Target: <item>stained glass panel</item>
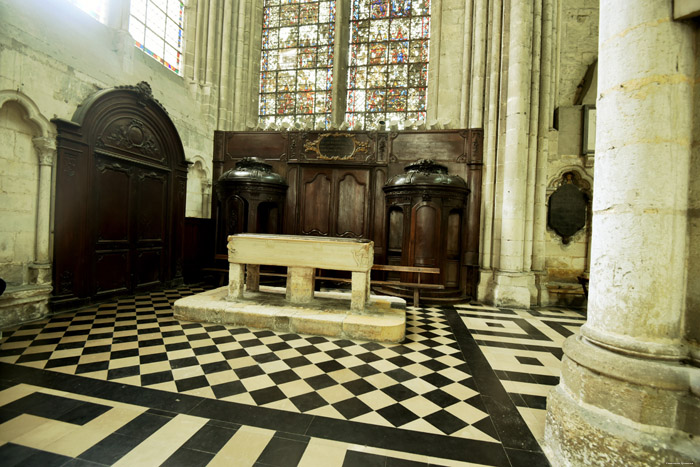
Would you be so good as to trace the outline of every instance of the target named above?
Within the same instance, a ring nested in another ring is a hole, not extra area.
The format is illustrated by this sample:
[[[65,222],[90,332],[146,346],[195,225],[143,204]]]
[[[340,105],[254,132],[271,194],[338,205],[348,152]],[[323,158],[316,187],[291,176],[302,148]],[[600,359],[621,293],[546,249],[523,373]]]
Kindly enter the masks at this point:
[[[333,85],[333,42],[335,31],[335,0],[264,0],[259,110],[260,122],[264,124],[300,123],[327,128],[330,124],[331,98],[330,91]]]
[[[183,29],[183,3],[179,0],[131,0],[130,7],[130,16],[129,31],[135,41],[136,46],[161,63],[176,73],[180,74],[182,55]]]
[[[403,121],[411,120],[418,124],[425,120],[430,27],[430,0],[351,0],[349,58],[348,63],[346,120],[352,129],[374,129],[382,120],[388,124],[394,119],[401,127]]]

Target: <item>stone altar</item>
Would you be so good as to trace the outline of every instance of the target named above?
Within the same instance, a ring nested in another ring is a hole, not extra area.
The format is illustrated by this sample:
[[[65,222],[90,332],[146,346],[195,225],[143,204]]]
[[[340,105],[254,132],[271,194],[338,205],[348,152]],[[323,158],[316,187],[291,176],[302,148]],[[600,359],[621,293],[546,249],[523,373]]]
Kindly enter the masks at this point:
[[[361,239],[262,234],[238,234],[229,236],[228,248],[229,270],[229,285],[178,300],[174,305],[174,315],[177,319],[235,325],[278,331],[387,342],[401,342],[405,336],[405,301],[396,297],[370,295],[369,279],[373,261],[373,242]],[[314,268],[350,271],[352,275],[352,292],[314,292]],[[259,265],[287,266],[288,271],[286,288],[259,286]]]

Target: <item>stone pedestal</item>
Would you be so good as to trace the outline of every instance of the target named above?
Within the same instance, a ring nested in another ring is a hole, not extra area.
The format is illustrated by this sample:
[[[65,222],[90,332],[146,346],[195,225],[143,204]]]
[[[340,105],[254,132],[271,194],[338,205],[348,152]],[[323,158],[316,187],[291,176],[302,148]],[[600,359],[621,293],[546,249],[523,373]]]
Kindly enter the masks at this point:
[[[545,452],[561,465],[639,466],[700,463],[700,369],[691,363],[687,327],[699,310],[687,308],[685,285],[689,266],[687,228],[693,111],[692,100],[695,71],[693,42],[696,32],[690,24],[672,21],[672,3],[652,0],[602,0],[600,15],[598,113],[588,320],[577,335],[566,340],[560,383],[550,394],[545,432]]]

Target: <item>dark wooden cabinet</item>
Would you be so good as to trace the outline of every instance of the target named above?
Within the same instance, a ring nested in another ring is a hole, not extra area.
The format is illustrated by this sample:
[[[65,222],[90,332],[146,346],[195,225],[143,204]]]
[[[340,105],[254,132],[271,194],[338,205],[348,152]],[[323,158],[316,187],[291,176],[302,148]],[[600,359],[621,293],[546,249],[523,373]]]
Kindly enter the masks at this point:
[[[245,157],[254,156],[263,160],[287,181],[289,188],[286,193],[282,233],[371,239],[374,243],[375,264],[422,265],[441,268],[441,274],[430,279],[424,275],[423,281],[434,281],[446,285],[441,298],[458,299],[475,296],[479,272],[479,225],[481,201],[482,129],[457,130],[381,132],[364,131],[214,132],[214,176],[218,177]],[[435,192],[424,199],[422,192],[408,195],[405,202],[388,203],[383,189],[390,178],[403,173],[405,166],[420,159],[430,159],[446,167],[451,174],[461,177],[470,189],[450,198],[450,187],[436,197]],[[223,218],[216,218],[219,228],[225,222]]]
[[[300,213],[299,229],[301,234],[329,236],[336,237],[369,238],[371,234],[369,213],[370,201],[370,171],[366,169],[338,168],[318,166],[308,166],[301,169],[299,214]]]
[[[469,190],[466,183],[461,177],[448,174],[447,167],[430,160],[421,160],[407,166],[403,173],[392,177],[384,188],[386,198],[388,249],[386,257],[387,264],[393,265],[440,268],[440,275],[422,275],[421,282],[443,284],[444,290],[428,290],[420,294],[426,299],[454,298],[465,296],[466,268],[463,262],[463,254],[466,250],[468,237],[471,233],[466,227],[466,212]],[[389,277],[404,282],[416,283],[419,279],[415,273],[401,273],[401,277]],[[394,291],[410,297],[410,290],[402,291],[400,287],[394,287]]]
[[[57,169],[54,264],[54,308],[73,307],[119,294],[130,293],[179,282],[182,276],[185,202],[187,167],[181,142],[174,125],[163,108],[153,97],[147,83],[103,90],[90,97],[78,108],[71,121],[53,120],[58,129],[58,165]]]

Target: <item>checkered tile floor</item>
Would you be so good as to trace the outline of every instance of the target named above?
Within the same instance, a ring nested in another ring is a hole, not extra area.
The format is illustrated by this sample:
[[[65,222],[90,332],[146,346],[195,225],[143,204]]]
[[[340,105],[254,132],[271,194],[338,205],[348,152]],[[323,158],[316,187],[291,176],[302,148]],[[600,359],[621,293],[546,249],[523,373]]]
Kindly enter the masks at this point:
[[[527,459],[530,465],[548,465],[537,442],[547,389],[557,382],[562,339],[583,322],[577,312],[549,310],[543,313],[494,309],[471,304],[454,307],[407,309],[407,340],[401,344],[382,344],[177,321],[172,316],[171,304],[180,297],[203,291],[197,288],[182,288],[122,299],[74,313],[60,315],[4,332],[0,350],[0,381],[13,371],[20,373],[13,382],[45,381],[48,374],[63,375],[53,383],[68,391],[77,384],[101,384],[98,392],[123,397],[114,390],[133,388],[128,403],[153,410],[154,393],[166,399],[171,395],[193,399],[209,422],[216,423],[218,414],[231,410],[229,418],[252,430],[273,428],[274,433],[290,433],[315,439],[308,427],[298,432],[284,424],[285,414],[310,423],[326,424],[317,440],[345,443],[340,459],[356,458],[346,447],[358,442],[376,450],[375,455],[398,459],[422,455],[421,462],[457,466],[461,460],[486,465],[516,465],[515,459]],[[260,421],[272,413],[278,421],[264,428],[241,418],[250,409]],[[440,445],[466,451],[452,452],[444,460]],[[212,412],[204,409],[214,403],[221,404]],[[354,440],[354,429],[365,434]],[[7,427],[0,425],[0,442]],[[415,443],[398,440],[413,436]],[[298,465],[294,462],[270,465]],[[169,405],[160,410],[173,411]]]

